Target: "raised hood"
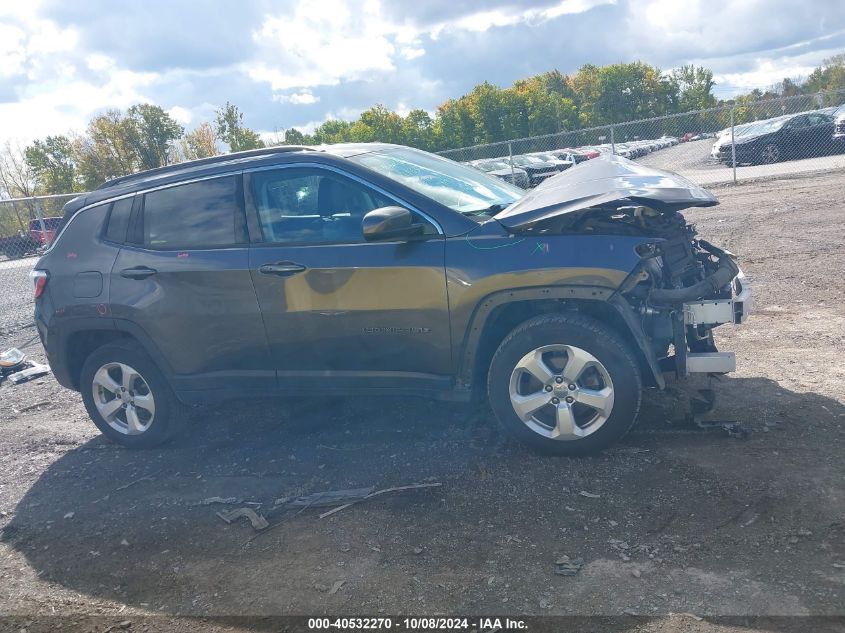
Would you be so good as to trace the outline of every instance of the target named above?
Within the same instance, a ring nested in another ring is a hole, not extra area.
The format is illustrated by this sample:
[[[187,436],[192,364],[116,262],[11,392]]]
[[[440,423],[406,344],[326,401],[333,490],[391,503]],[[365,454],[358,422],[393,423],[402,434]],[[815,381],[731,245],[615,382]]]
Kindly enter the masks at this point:
[[[606,155],[586,161],[545,181],[518,201],[494,216],[503,226],[513,229],[522,228],[554,216],[582,211],[593,207],[606,205],[623,200],[629,200],[635,204],[675,210],[696,206],[706,207],[719,204],[713,195],[685,178],[674,173],[647,167],[619,156]]]

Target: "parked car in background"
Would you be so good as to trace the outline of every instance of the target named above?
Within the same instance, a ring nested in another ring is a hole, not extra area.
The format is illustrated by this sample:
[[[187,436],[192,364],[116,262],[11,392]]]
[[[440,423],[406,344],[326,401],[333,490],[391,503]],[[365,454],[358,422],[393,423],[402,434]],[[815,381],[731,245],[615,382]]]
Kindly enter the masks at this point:
[[[52,242],[56,232],[60,226],[63,218],[61,217],[47,217],[43,219],[43,229],[41,220],[35,219],[31,220],[29,224],[29,232],[32,239],[42,246],[46,246]]]
[[[469,164],[486,173],[493,176],[524,189],[529,188],[531,184],[528,174],[525,170],[515,166],[511,166],[502,160],[489,159],[485,160],[472,161]]]
[[[550,153],[560,159],[569,161],[575,164],[578,164],[590,159],[591,157],[588,153],[572,149],[562,149],[560,150],[555,150]]]
[[[559,171],[564,171],[574,166],[575,162],[572,160],[568,160],[561,158],[550,152],[534,152],[528,155],[530,155],[552,164],[556,165]]]
[[[545,180],[561,172],[556,165],[532,156],[524,155],[517,155],[512,158],[513,165],[526,171],[528,175],[531,188],[535,187]]]
[[[845,104],[837,108],[831,116],[834,118],[834,132],[832,138],[834,140],[837,151],[843,151],[843,146],[845,146]]]
[[[15,234],[0,237],[0,253],[4,254],[8,259],[13,259],[36,253],[41,244],[33,238],[30,233],[21,229]]]
[[[735,135],[734,149],[737,164],[766,164],[793,159],[825,155],[834,152],[833,136],[834,122],[832,115],[821,112],[810,112],[800,114],[783,116],[761,122],[749,129],[738,139]],[[719,151],[719,161],[730,165],[732,161],[732,148],[729,138],[727,142],[722,144]]]
[[[589,159],[597,158],[602,155],[602,152],[597,149],[597,148],[589,146],[584,146],[576,149],[576,151],[584,155]]]

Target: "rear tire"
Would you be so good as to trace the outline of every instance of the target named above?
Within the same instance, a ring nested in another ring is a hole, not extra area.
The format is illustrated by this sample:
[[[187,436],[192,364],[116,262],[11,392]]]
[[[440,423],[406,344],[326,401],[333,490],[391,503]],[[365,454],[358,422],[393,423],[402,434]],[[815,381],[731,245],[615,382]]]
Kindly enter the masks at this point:
[[[520,441],[542,452],[557,455],[579,456],[595,453],[621,439],[635,422],[641,402],[642,382],[638,365],[631,351],[616,333],[594,319],[575,314],[568,315],[556,314],[536,317],[518,326],[503,340],[493,358],[488,378],[488,394],[492,409],[507,432]]]
[[[154,447],[172,438],[181,430],[187,411],[176,398],[164,375],[139,344],[132,341],[121,341],[107,344],[95,350],[85,361],[80,375],[80,388],[86,409],[93,422],[108,439],[127,448],[137,449]]]

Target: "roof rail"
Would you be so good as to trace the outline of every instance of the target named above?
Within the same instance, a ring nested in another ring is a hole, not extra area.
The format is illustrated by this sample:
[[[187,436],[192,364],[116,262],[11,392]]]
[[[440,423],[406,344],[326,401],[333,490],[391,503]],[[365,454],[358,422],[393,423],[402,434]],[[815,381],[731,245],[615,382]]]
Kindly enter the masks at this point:
[[[99,186],[97,190],[108,188],[137,179],[145,178],[151,175],[157,175],[192,167],[212,164],[244,158],[255,157],[295,151],[314,150],[310,147],[297,145],[283,145],[235,152],[189,161],[168,165],[111,179]]]

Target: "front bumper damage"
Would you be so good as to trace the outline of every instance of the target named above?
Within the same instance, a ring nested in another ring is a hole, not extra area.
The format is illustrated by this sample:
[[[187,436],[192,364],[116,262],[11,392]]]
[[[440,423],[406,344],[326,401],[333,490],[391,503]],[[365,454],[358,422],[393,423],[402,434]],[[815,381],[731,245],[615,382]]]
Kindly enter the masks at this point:
[[[732,297],[728,299],[702,300],[683,304],[683,321],[685,326],[710,328],[724,324],[742,324],[752,309],[751,287],[746,277],[741,270],[731,282]],[[685,374],[700,373],[728,373],[736,370],[735,352],[686,352]]]

